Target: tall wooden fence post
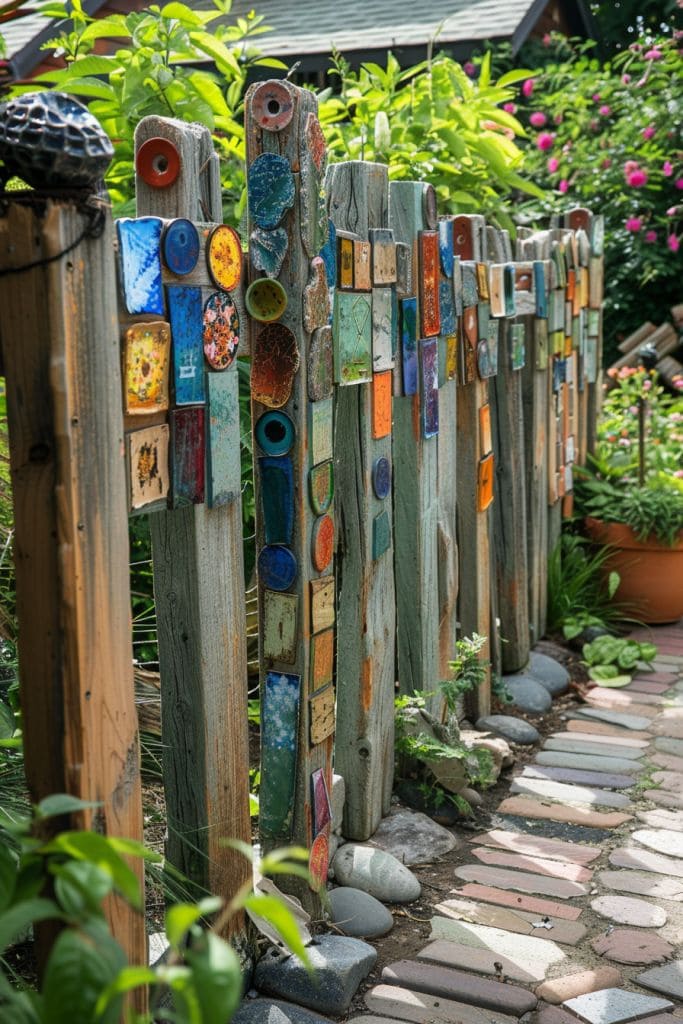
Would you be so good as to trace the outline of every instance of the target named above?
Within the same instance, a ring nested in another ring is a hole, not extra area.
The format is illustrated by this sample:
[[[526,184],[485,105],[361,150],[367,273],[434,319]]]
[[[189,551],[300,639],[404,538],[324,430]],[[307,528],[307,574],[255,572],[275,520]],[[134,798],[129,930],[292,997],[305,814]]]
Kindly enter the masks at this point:
[[[326,150],[314,94],[283,81],[270,81],[250,87],[245,104],[250,244],[248,306],[250,311],[252,412],[254,433],[261,690],[261,745],[260,834],[266,849],[292,841],[309,849],[313,889],[294,876],[284,881],[314,916],[321,916],[320,892],[326,883],[329,852],[331,763],[335,726],[334,651],[335,620],[334,599],[333,423],[334,413],[328,280],[320,253],[328,229],[323,190]]]
[[[335,474],[339,530],[337,572],[339,581],[338,634],[342,639],[337,664],[337,730],[335,744],[335,769],[345,778],[344,836],[357,840],[368,839],[389,809],[393,782],[394,703],[396,609],[391,528],[386,534],[388,544],[377,550],[377,535],[382,523],[392,524],[392,468],[391,369],[394,357],[380,349],[381,337],[374,345],[381,368],[373,377],[380,379],[337,388],[335,427]],[[384,232],[371,251],[374,270],[362,284],[371,291],[377,332],[396,331],[378,314],[387,309],[395,317],[393,297],[395,271],[390,268],[393,242],[388,235],[388,173],[387,166],[355,161],[331,165],[327,172],[326,187],[329,214],[336,229],[353,233],[366,244],[375,230]]]
[[[161,682],[163,765],[168,823],[167,856],[196,886],[228,899],[253,875],[250,863],[239,853],[221,842],[228,837],[250,842],[245,586],[243,564],[240,492],[213,508],[199,504],[154,513],[150,516]],[[217,159],[208,128],[154,116],[141,120],[136,131],[136,152],[151,139],[163,139],[180,160],[176,179],[162,188],[150,186],[137,170],[137,214],[223,223]],[[216,290],[205,268],[191,281],[203,290],[203,299]],[[244,919],[238,914],[228,923],[226,933],[234,941],[240,937]],[[239,421],[234,380],[234,435],[229,442],[239,454]],[[238,373],[234,363],[222,375]]]
[[[4,196],[0,218],[0,328],[6,383],[14,509],[19,654],[26,774],[34,802],[59,791],[100,804],[96,809],[51,820],[46,828],[85,827],[110,835],[142,840],[142,820],[137,720],[134,699],[128,569],[128,540],[117,313],[111,217],[101,210],[102,232],[90,232],[92,211],[72,202],[36,198],[33,193]],[[114,934],[133,964],[147,963],[145,919],[116,898],[105,908]],[[142,863],[132,864],[143,884]],[[144,994],[138,994],[137,1008],[144,1009]]]

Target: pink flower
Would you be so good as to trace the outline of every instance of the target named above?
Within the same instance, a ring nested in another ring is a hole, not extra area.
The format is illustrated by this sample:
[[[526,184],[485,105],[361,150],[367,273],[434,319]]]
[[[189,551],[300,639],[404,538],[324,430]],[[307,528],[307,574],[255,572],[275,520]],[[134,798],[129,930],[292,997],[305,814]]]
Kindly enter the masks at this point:
[[[639,168],[639,165],[637,161],[630,160],[625,162],[624,167],[624,173],[626,177],[635,170]]]
[[[647,77],[643,76],[636,84],[636,88],[640,88],[645,85],[647,81]]]
[[[629,49],[634,52],[640,52],[642,48],[641,44],[639,43],[634,43],[630,44]]]
[[[621,78],[622,84],[627,85],[631,81],[631,77],[629,73],[624,73]]]
[[[610,116],[612,111],[610,106],[605,104],[605,105],[600,106],[599,111],[599,115],[606,117]]]
[[[467,76],[471,78],[475,76],[476,72],[476,67],[471,61],[467,61],[463,66],[463,70],[464,70]]]
[[[517,105],[511,102],[503,104],[503,110],[510,114],[514,115],[517,110]]]
[[[537,111],[530,114],[530,123],[533,127],[538,128],[542,128],[546,124],[547,120],[546,116],[543,112]]]
[[[678,207],[676,206],[671,206],[673,207],[668,208],[666,212],[666,216],[671,218],[676,216],[678,212]]]
[[[564,194],[568,191],[569,187],[569,183],[566,179],[562,179],[559,183],[558,188],[560,192]]]
[[[642,229],[643,222],[642,218],[638,217],[629,217],[625,223],[625,227],[627,231],[632,232],[638,232]]]
[[[673,166],[671,162],[667,160],[664,163],[662,167],[662,172],[664,176],[669,177],[673,174],[673,170],[674,170]]]
[[[672,253],[678,253],[680,246],[680,239],[676,234],[672,233],[667,237],[667,245],[669,249]]]
[[[600,102],[601,98],[600,93],[596,93],[592,95],[592,98],[595,103]]]
[[[649,391],[652,387],[652,381],[649,379],[645,379],[643,382],[642,387],[644,391]]]
[[[641,187],[647,184],[648,178],[647,172],[641,169],[637,169],[627,175],[627,182],[630,187]]]
[[[541,132],[537,138],[536,144],[540,151],[546,151],[552,148],[554,141],[554,137],[551,133],[545,132]]]
[[[611,166],[612,162],[611,158],[607,157],[602,160],[601,165],[601,169],[605,170],[610,168],[609,167]]]
[[[552,38],[550,33],[545,33],[542,38],[542,43],[544,47],[549,47],[552,42]]]
[[[655,47],[645,52],[644,57],[647,60],[651,60],[653,61],[661,59],[663,55],[661,51]]]
[[[644,239],[646,243],[655,243],[657,240],[657,232],[654,230],[648,230],[645,235]]]
[[[534,89],[534,79],[526,79],[522,85],[522,93],[525,98],[530,98],[533,93]]]
[[[559,160],[555,157],[550,157],[547,163],[547,168],[550,174],[554,173],[558,170],[559,166]]]
[[[676,189],[681,190],[683,190],[683,178],[680,178],[675,181],[675,185]]]
[[[642,135],[644,139],[649,140],[655,135],[656,131],[655,126],[651,125],[647,125],[642,131]]]

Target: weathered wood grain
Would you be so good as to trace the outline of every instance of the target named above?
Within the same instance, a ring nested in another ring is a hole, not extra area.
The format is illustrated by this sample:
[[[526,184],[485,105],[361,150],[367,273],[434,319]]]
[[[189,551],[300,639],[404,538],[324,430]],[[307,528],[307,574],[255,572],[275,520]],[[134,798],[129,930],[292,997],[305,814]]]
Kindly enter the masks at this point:
[[[439,674],[438,503],[438,437],[423,438],[419,395],[397,395],[394,401],[394,456],[395,486],[394,491],[395,569],[397,604],[398,681],[401,693],[410,694],[415,690],[434,693]],[[418,296],[418,320],[419,324],[419,281],[417,233],[424,228],[423,199],[427,185],[420,182],[392,181],[389,186],[389,223],[397,242],[410,245],[412,253],[412,281],[414,293]],[[430,711],[440,717],[443,700],[437,694],[428,701]]]
[[[119,350],[111,217],[106,212],[102,236],[82,240],[72,252],[46,266],[0,278],[0,328],[7,393],[11,469],[15,519],[15,555],[25,767],[32,800],[37,801],[57,791],[101,804],[92,810],[43,823],[45,831],[84,827],[108,835],[142,839],[142,819],[137,721],[134,702],[128,571],[128,543]],[[88,223],[72,204],[48,202],[38,209],[11,202],[0,220],[0,267],[5,269],[56,256],[80,237]],[[108,902],[105,909],[114,934],[133,963],[146,963],[147,951],[144,919],[117,899]],[[142,1011],[146,998],[140,992],[135,1005]],[[132,863],[142,885],[142,863]]]
[[[338,598],[338,635],[342,638],[337,667],[338,710],[334,769],[345,778],[344,836],[365,841],[376,829],[383,815],[389,811],[393,778],[394,688],[396,673],[396,609],[393,563],[394,543],[378,558],[373,560],[373,523],[383,510],[393,520],[392,494],[380,500],[372,488],[373,463],[381,457],[392,461],[392,437],[374,438],[372,427],[372,384],[338,388],[335,427],[335,465],[339,535],[336,573],[341,582]],[[370,230],[386,228],[388,213],[388,177],[387,166],[356,161],[331,165],[326,176],[327,208],[336,227],[368,239]]]
[[[229,900],[251,875],[251,867],[243,856],[220,842],[227,837],[251,842],[249,809],[246,630],[240,498],[236,494],[231,501],[219,507],[192,506],[150,516],[161,679],[163,764],[168,821],[167,856],[198,888],[211,891]],[[175,184],[165,189],[151,189],[138,178],[136,182],[137,214],[222,222],[220,184],[210,132],[203,127],[153,116],[142,120],[136,130],[136,148],[150,137],[165,137],[175,144],[181,156],[181,169]],[[238,941],[244,921],[239,914],[227,924],[227,934]],[[237,373],[235,365],[223,373]],[[239,447],[239,434],[232,441]]]

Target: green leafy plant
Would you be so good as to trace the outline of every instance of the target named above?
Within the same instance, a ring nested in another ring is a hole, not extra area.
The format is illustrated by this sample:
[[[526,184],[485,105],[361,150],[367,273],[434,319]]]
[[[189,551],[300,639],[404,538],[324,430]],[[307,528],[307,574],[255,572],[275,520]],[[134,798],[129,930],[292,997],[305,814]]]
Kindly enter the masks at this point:
[[[553,631],[562,631],[566,639],[573,639],[588,627],[609,628],[626,616],[626,610],[614,604],[612,600],[619,584],[618,573],[605,571],[605,564],[609,556],[609,549],[593,546],[583,537],[574,533],[564,532],[548,558],[548,628]]]
[[[631,673],[637,666],[639,662],[651,663],[657,654],[656,645],[649,643],[640,643],[627,638],[620,638],[603,634],[590,643],[584,645],[582,650],[584,662],[588,667],[589,677],[603,686],[612,687],[623,687],[631,681]]]
[[[454,660],[449,663],[449,667],[452,671],[452,677],[439,683],[439,689],[445,700],[448,711],[452,714],[457,713],[457,702],[459,698],[477,688],[485,681],[489,663],[481,660],[479,656],[487,641],[487,637],[474,633],[471,638],[466,637],[456,641],[456,654]]]

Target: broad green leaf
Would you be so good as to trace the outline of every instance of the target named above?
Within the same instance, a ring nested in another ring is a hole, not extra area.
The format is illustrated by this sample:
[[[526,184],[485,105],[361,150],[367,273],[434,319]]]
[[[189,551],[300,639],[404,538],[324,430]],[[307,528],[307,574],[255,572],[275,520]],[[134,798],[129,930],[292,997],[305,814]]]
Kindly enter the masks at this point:
[[[230,1020],[241,1001],[242,987],[242,979],[240,965],[236,954],[228,944],[212,932],[204,932],[202,939],[185,952],[185,958],[191,969],[193,985],[205,1024]]]
[[[606,664],[604,665],[596,665],[589,668],[588,673],[589,677],[595,681],[599,681],[607,679],[614,678],[619,674],[616,666]]]
[[[648,642],[639,644],[640,650],[640,656],[643,661],[650,663],[656,658],[659,649],[653,644]]]
[[[172,2],[167,4],[162,8],[161,13],[162,17],[176,20],[186,27],[196,27],[202,25],[202,18],[198,13],[190,9],[187,5],[177,2]]]
[[[36,805],[35,810],[37,817],[44,818],[70,814],[100,806],[99,802],[85,801],[67,794],[54,794],[43,799]]]
[[[252,893],[244,900],[244,905],[247,910],[255,915],[264,919],[275,929],[289,950],[301,959],[309,971],[311,970],[310,961],[303,943],[295,918],[283,902],[273,895],[264,893]]]
[[[16,881],[18,864],[17,855],[4,842],[0,842],[0,913],[8,906],[14,890]]]
[[[189,80],[197,92],[210,106],[214,113],[227,117],[231,117],[231,113],[221,89],[215,78],[200,72],[195,72],[189,76]]]
[[[0,919],[0,954],[23,932],[30,926],[42,921],[50,919],[59,919],[63,916],[58,906],[54,901],[41,898],[36,898],[24,901],[4,911]]]
[[[289,66],[284,62],[276,58],[268,57],[261,58],[258,58],[252,62],[254,65],[283,70],[287,70]]]
[[[98,1021],[114,999],[137,988],[147,985],[151,986],[158,983],[159,979],[152,967],[136,966],[127,966],[122,969],[114,980],[109,983],[99,996],[94,1010]]]
[[[115,15],[113,16],[91,22],[80,34],[80,40],[84,42],[90,42],[100,38],[107,37],[116,39],[129,38],[130,34],[127,27],[124,15]]]
[[[190,37],[191,41],[198,49],[207,54],[214,60],[218,69],[223,72],[228,74],[230,78],[236,77],[241,78],[243,73],[233,52],[221,42],[207,32],[191,32]]]
[[[490,81],[491,61],[491,52],[489,49],[485,54],[481,64],[480,72],[478,82],[480,89],[486,89],[488,86]]]
[[[139,879],[113,847],[112,841],[103,836],[88,832],[65,832],[58,835],[43,848],[47,852],[59,852],[80,860],[90,862],[109,874],[115,886],[134,908],[139,910],[143,910]]]
[[[630,684],[633,676],[625,674],[620,674],[607,679],[600,680],[600,685],[604,687],[613,688],[621,688]]]
[[[111,985],[125,965],[125,957],[120,947],[110,936],[100,935],[98,943],[84,931],[69,928],[61,932],[53,946],[48,960],[43,982],[43,993],[45,1001],[45,1024],[72,1024],[76,1021],[87,1023],[95,1020],[95,1008],[104,990]],[[111,1001],[98,1019],[98,1024],[117,1024],[120,1016],[122,999]]]
[[[619,573],[615,571],[609,572],[607,590],[609,599],[613,598],[620,583],[621,582]]]
[[[51,866],[51,871],[55,878],[55,893],[60,904],[70,916],[80,916],[85,908],[94,913],[101,913],[103,901],[113,888],[113,880],[110,874],[86,861],[69,861],[63,864]]]
[[[214,913],[221,909],[223,902],[219,897],[210,897],[196,904],[184,903],[173,904],[166,912],[165,925],[167,938],[173,947],[180,948],[186,935],[190,928],[208,914]]]
[[[512,85],[529,78],[533,78],[539,73],[526,69],[515,69],[503,74],[496,82],[497,87],[504,88]]]

